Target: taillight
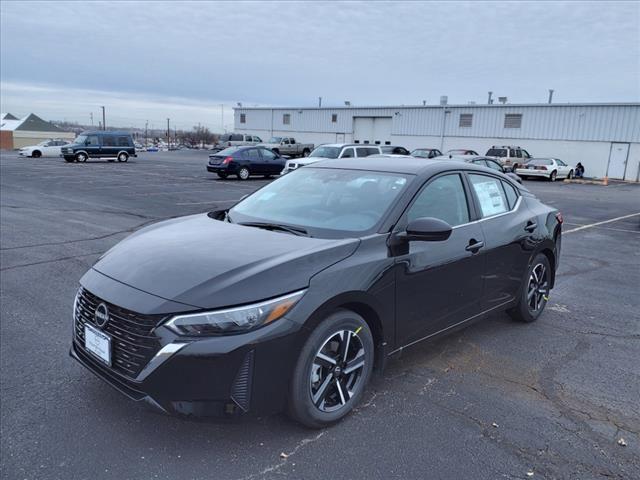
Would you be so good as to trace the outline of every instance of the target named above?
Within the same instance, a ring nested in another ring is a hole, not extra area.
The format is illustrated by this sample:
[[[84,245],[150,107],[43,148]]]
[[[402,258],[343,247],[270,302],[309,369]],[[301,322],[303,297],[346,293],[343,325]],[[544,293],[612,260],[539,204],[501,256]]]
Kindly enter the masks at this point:
[[[562,212],[558,212],[555,216],[559,224],[562,224],[563,222],[563,217],[561,213]]]
[[[225,158],[224,159],[222,163],[226,165],[230,163],[233,159],[233,157],[231,156],[229,156]]]
[[[540,170],[545,170],[546,172],[547,168],[546,166],[538,166],[537,169]]]

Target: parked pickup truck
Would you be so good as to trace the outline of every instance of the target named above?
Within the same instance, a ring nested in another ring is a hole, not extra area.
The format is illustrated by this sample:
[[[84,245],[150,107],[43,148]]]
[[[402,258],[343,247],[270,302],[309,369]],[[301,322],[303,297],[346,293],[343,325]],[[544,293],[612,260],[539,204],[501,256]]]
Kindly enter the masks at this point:
[[[272,137],[268,142],[259,144],[259,146],[262,146],[271,150],[275,153],[282,156],[299,157],[307,157],[314,148],[314,144],[306,144],[296,143],[295,139],[291,137]]]

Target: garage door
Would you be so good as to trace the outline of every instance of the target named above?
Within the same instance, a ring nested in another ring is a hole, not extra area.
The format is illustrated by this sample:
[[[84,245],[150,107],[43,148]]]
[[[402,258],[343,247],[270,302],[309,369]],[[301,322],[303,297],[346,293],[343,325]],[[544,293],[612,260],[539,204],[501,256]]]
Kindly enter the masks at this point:
[[[391,139],[392,117],[354,117],[354,143],[373,144],[381,144],[390,143]]]

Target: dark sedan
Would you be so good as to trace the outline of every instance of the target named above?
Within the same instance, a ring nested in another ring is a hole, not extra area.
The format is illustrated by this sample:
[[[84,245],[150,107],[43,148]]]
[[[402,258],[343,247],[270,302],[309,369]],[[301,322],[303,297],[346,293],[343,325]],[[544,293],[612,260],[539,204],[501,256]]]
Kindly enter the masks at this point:
[[[266,148],[257,146],[240,146],[238,147],[230,147],[213,154],[209,155],[209,161],[207,165],[207,171],[217,174],[220,178],[224,179],[231,175],[236,175],[239,180],[247,180],[251,175],[260,175],[267,178],[271,176],[280,174],[285,164],[285,159],[279,155]]]
[[[523,182],[520,176],[508,169],[492,158],[480,156],[475,156],[464,154],[466,155],[445,155],[441,157],[436,157],[436,159],[441,159],[445,160],[448,159],[462,161],[476,165],[485,166],[491,169],[502,173],[508,176],[513,180],[520,184]]]
[[[368,158],[326,160],[296,170],[253,193],[230,209],[173,219],[144,228],[113,247],[82,277],[74,305],[74,328],[71,355],[84,366],[133,400],[144,401],[163,412],[186,415],[262,414],[287,408],[292,417],[310,427],[322,427],[343,418],[359,403],[373,370],[383,369],[387,357],[421,341],[446,334],[504,309],[516,320],[532,323],[542,314],[554,284],[560,254],[562,217],[556,209],[545,205],[523,187],[491,169],[467,163],[406,158]]]

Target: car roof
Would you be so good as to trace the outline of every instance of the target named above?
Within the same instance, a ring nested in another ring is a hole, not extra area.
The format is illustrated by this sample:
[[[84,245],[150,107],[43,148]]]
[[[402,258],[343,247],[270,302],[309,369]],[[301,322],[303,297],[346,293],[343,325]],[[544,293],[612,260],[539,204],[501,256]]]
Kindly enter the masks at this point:
[[[385,172],[418,175],[425,173],[436,173],[440,171],[447,170],[451,168],[451,162],[447,161],[418,158],[405,155],[395,155],[391,157],[388,155],[372,155],[367,157],[353,158],[326,159],[304,167],[342,169]],[[465,168],[486,170],[486,167],[477,167],[472,164]],[[456,162],[456,168],[462,166]]]
[[[437,148],[425,147],[419,147],[414,149],[411,151],[420,150],[430,150],[428,151],[434,150],[438,150]]]
[[[337,148],[352,147],[357,147],[355,146],[364,147],[379,147],[380,145],[363,144],[349,143],[329,143],[327,144],[322,144],[317,146],[316,148],[323,147],[333,147]]]
[[[131,135],[131,132],[121,131],[97,130],[97,131],[93,130],[94,131],[85,131],[80,134],[85,135]]]

